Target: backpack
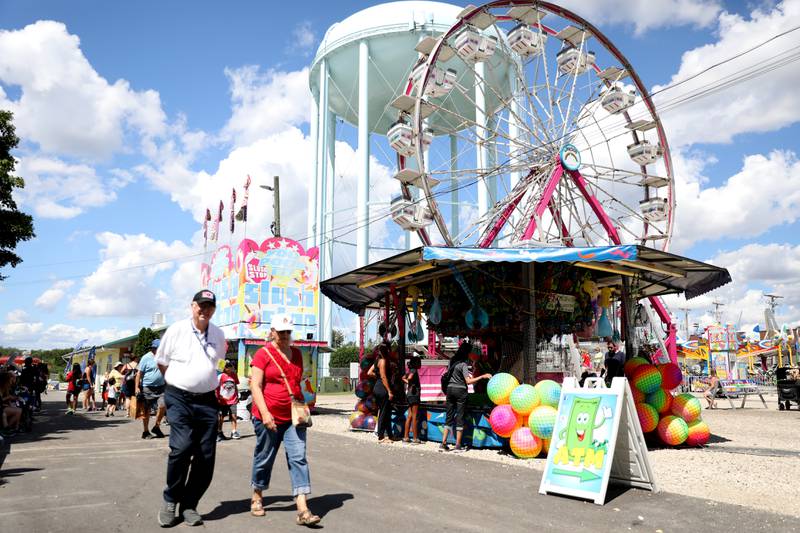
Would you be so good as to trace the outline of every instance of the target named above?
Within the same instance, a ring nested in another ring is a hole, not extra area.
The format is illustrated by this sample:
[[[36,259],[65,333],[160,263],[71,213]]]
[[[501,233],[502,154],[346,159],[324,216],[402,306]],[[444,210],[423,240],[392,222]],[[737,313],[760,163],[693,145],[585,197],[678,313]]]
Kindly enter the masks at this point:
[[[442,392],[446,394],[447,390],[455,365],[449,365],[448,369],[443,373],[440,379],[440,383]]]

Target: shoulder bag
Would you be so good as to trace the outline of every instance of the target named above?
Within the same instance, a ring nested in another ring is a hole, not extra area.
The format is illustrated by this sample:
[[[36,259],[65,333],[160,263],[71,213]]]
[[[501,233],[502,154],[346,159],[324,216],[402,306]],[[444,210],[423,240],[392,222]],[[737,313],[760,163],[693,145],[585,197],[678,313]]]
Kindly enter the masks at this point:
[[[273,347],[270,343],[266,348],[267,353],[280,372],[285,384],[288,393],[291,400],[291,413],[292,425],[298,428],[304,428],[311,427],[313,423],[311,417],[310,410],[305,403],[295,399],[283,369],[272,354]]]

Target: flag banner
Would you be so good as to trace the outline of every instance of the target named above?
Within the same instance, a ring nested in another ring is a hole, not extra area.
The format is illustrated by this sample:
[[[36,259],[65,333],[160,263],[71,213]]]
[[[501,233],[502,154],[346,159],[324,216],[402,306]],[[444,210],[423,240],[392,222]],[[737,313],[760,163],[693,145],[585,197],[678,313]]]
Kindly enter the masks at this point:
[[[223,214],[224,205],[222,201],[220,201],[219,206],[218,214],[216,218],[213,222],[211,228],[209,239],[212,242],[216,242],[218,238],[219,234],[219,227],[222,220]]]
[[[203,227],[204,247],[208,246],[207,245],[208,239],[208,224],[211,220],[211,214],[210,209],[206,208],[206,213],[204,218]]]
[[[232,193],[230,209],[230,222],[229,224],[230,232],[233,233],[235,228],[235,211],[236,193],[235,188],[232,188]]]
[[[244,187],[244,194],[242,204],[236,216],[236,220],[247,222],[247,210],[249,195],[249,187],[251,183],[251,179],[248,174]]]

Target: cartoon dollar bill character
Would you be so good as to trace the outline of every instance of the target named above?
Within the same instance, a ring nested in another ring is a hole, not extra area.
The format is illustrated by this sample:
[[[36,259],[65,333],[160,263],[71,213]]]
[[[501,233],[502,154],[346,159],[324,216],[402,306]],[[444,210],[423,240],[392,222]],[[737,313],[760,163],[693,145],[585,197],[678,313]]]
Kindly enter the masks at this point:
[[[584,448],[592,448],[594,440],[594,431],[604,425],[606,420],[611,417],[611,411],[607,406],[603,410],[603,415],[599,422],[596,422],[601,400],[599,397],[589,399],[585,398],[576,397],[573,401],[568,420],[567,425],[559,434],[559,439],[562,440],[566,439],[566,447],[571,453],[573,449]]]

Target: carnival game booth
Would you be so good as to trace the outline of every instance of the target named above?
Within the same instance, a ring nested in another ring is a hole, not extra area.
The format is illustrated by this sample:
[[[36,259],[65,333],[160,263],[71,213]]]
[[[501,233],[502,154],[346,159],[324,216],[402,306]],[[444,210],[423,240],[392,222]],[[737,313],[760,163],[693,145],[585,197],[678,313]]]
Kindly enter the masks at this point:
[[[401,368],[405,368],[408,343],[427,338],[425,360],[420,375],[423,387],[423,420],[427,420],[427,439],[436,441],[443,423],[443,398],[438,381],[447,364],[448,354],[442,351],[443,340],[468,337],[479,352],[477,359],[482,371],[510,373],[521,383],[532,384],[543,378],[560,382],[565,375],[578,375],[578,341],[619,334],[630,357],[639,351],[637,331],[642,329],[637,304],[638,300],[683,292],[689,299],[724,285],[732,279],[726,269],[638,245],[582,248],[471,248],[419,247],[322,282],[322,293],[341,306],[364,317],[368,313],[379,313],[379,338],[396,342]],[[502,443],[486,421],[492,404],[480,388],[470,393],[468,418],[478,430],[473,434],[468,426],[463,438],[474,446],[498,446]],[[375,407],[369,398],[372,384],[365,374],[372,362],[362,349],[361,380],[356,392],[360,399],[356,409],[366,421]],[[658,356],[668,361],[667,350],[661,350]]]

